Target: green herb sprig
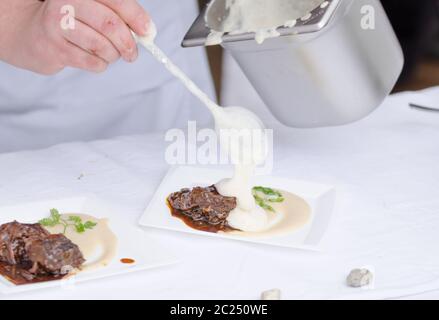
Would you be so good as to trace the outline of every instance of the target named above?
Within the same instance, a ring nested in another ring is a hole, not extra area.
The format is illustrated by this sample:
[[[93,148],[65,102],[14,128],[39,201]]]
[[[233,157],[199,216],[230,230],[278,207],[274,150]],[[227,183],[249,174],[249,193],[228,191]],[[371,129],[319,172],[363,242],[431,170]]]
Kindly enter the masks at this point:
[[[269,204],[272,203],[280,203],[284,201],[285,200],[283,196],[279,191],[270,188],[259,186],[257,186],[252,189],[252,193],[254,197],[257,204],[262,208],[269,211],[274,212],[275,212],[274,208]]]
[[[66,219],[63,218],[57,209],[50,209],[50,217],[42,219],[38,222],[43,226],[48,227],[53,227],[57,225],[63,225],[63,234],[67,233],[66,232],[68,227],[74,228],[77,233],[83,233],[87,230],[93,229],[97,224],[96,222],[90,221],[83,222],[79,216],[70,216]]]

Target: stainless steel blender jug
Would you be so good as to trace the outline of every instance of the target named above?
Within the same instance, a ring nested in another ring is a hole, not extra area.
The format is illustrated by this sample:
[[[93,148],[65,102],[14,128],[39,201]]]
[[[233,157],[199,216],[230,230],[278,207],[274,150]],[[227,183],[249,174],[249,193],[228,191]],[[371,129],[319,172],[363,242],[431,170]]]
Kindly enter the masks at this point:
[[[304,128],[347,124],[363,118],[377,108],[393,88],[402,70],[404,59],[400,45],[384,10],[379,0],[321,0],[306,19],[298,19],[295,26],[278,28],[281,37],[268,39],[262,44],[257,44],[253,34],[226,34],[223,38],[222,46],[232,55],[267,106],[278,120],[288,126]],[[183,46],[204,46],[211,29],[206,22],[221,20],[226,12],[222,7],[225,0],[214,0],[198,17],[184,39]],[[365,14],[373,14],[374,28],[365,28],[364,24]],[[298,0],[282,0],[294,2]]]

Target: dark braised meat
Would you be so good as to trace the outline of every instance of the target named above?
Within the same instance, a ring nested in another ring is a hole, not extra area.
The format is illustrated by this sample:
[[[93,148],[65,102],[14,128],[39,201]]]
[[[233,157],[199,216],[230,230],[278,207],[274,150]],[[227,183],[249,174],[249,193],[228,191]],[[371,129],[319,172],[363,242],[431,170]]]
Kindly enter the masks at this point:
[[[0,226],[0,261],[4,270],[9,270],[6,266],[15,266],[17,270],[17,276],[24,277],[29,281],[41,275],[58,275],[65,274],[82,265],[85,261],[78,247],[62,234],[52,235],[39,224],[22,224],[15,221]]]
[[[214,186],[204,188],[196,187],[191,190],[189,189],[183,189],[179,192],[171,194],[168,198],[169,205],[174,209],[189,217],[196,222],[200,221],[211,225],[223,227],[227,225],[227,219],[229,214],[237,205],[235,197],[227,197],[220,195]]]
[[[34,241],[48,236],[49,232],[44,229],[40,224],[22,224],[15,221],[0,226],[0,261],[13,265],[26,263],[29,260],[27,252],[30,244]]]
[[[66,274],[76,268],[81,266],[85,261],[82,254],[77,245],[72,242],[62,234],[56,234],[54,235],[50,235],[45,238],[32,242],[29,248],[28,254],[30,259],[34,264],[38,264],[38,267],[43,269],[45,272],[53,274]]]

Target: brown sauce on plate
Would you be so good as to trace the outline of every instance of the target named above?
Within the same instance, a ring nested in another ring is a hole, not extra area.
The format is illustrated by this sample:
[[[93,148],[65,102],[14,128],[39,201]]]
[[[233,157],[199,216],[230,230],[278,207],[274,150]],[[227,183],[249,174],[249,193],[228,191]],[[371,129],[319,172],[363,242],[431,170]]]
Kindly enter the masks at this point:
[[[60,280],[68,276],[69,275],[32,275],[28,272],[28,268],[26,269],[17,265],[11,265],[4,262],[0,262],[0,275],[12,283],[16,285],[22,285],[43,282],[51,281]]]
[[[121,261],[120,262],[124,264],[134,264],[135,262],[135,260],[130,258],[123,258],[119,260]]]
[[[193,220],[190,216],[186,215],[183,211],[172,208],[172,207],[167,199],[167,204],[171,212],[171,216],[178,218],[183,221],[186,225],[194,229],[201,231],[213,233],[223,232],[238,231],[227,225],[215,225],[209,224],[203,221],[197,221]]]

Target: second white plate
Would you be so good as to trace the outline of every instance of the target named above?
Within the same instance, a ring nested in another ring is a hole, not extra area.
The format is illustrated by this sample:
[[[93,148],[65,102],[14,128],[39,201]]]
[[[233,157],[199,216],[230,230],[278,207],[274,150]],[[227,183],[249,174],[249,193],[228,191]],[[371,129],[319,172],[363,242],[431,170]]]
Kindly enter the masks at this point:
[[[93,196],[85,196],[73,198],[55,199],[29,203],[14,206],[0,207],[0,224],[6,223],[16,220],[22,223],[34,223],[43,218],[48,217],[50,208],[56,208],[62,213],[85,213],[100,218],[108,218],[110,227],[118,238],[118,247],[117,254],[109,265],[95,270],[81,272],[76,275],[63,280],[53,281],[17,286],[0,276],[0,292],[5,294],[14,293],[60,286],[71,286],[76,283],[138,271],[172,264],[178,262],[167,250],[150,239],[142,229],[135,225],[126,222],[123,218],[123,212],[114,209],[108,204]],[[135,264],[123,264],[119,259],[128,258],[135,260]]]

